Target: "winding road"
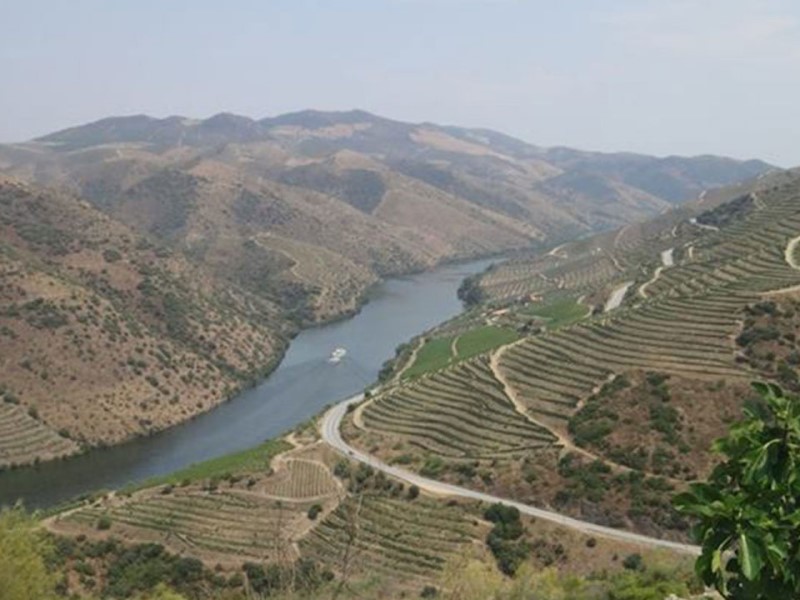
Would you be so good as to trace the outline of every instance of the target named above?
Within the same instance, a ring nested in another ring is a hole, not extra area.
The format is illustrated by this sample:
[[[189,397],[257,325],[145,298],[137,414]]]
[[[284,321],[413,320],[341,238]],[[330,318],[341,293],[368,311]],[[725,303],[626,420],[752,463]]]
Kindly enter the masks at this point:
[[[603,526],[569,517],[558,513],[454,485],[426,478],[401,468],[389,465],[377,458],[352,447],[343,440],[340,431],[341,423],[350,406],[361,402],[364,398],[364,394],[358,394],[335,405],[324,414],[320,427],[323,440],[336,450],[350,458],[407,483],[433,494],[465,498],[488,503],[500,503],[517,508],[521,513],[586,533],[609,539],[638,544],[653,548],[661,548],[685,554],[698,555],[700,551],[699,547],[660,539]]]
[[[674,265],[674,260],[673,256],[674,248],[669,248],[668,250],[662,251],[661,256],[662,265],[656,268],[651,279],[641,285],[638,291],[639,295],[643,298],[647,298],[646,289],[659,278],[663,270]]]

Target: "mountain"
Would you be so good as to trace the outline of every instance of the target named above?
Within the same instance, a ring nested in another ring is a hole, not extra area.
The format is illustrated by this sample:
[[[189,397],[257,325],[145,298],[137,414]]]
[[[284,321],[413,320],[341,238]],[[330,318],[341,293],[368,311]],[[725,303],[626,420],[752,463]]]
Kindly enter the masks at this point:
[[[71,453],[84,446],[113,443],[175,424],[215,405],[270,368],[296,328],[356,312],[367,289],[382,277],[427,269],[446,261],[542,247],[633,222],[661,212],[711,186],[739,181],[772,170],[766,163],[712,157],[663,159],[629,154],[610,155],[537,147],[497,132],[394,121],[361,111],[337,112],[304,111],[260,120],[225,113],[203,120],[140,116],[114,117],[53,133],[31,142],[0,146],[0,182],[3,282],[0,313],[2,364],[0,383],[11,400],[3,406],[20,426],[0,434],[0,466]],[[31,431],[32,444],[23,445],[9,431]]]
[[[0,430],[0,467],[72,454],[82,447],[114,443],[173,425],[212,407],[266,372],[277,359],[291,330],[279,306],[263,296],[219,280],[175,251],[142,236],[72,195],[35,187],[4,177],[0,179],[0,295],[0,390],[3,424]]]
[[[158,120],[147,116],[115,117],[49,134],[31,143],[1,149],[0,164],[9,172],[47,182],[69,183],[93,199],[105,201],[154,170],[170,168],[186,171],[211,164],[228,167],[230,176],[274,180],[331,195],[383,221],[381,212],[392,212],[397,225],[397,203],[407,203],[407,194],[427,199],[414,207],[414,219],[405,214],[400,224],[417,229],[427,213],[447,204],[460,211],[483,210],[472,215],[481,221],[500,216],[525,224],[524,241],[565,238],[575,233],[610,228],[660,212],[671,204],[691,199],[706,189],[750,179],[772,168],[761,160],[741,161],[713,156],[660,158],[628,153],[606,154],[563,148],[541,148],[503,134],[486,130],[399,122],[362,111],[326,112],[308,110],[259,120],[223,113],[201,121],[176,116]],[[508,246],[521,241],[504,239],[497,245]],[[605,205],[597,209],[598,189]],[[105,185],[113,178],[120,190]]]

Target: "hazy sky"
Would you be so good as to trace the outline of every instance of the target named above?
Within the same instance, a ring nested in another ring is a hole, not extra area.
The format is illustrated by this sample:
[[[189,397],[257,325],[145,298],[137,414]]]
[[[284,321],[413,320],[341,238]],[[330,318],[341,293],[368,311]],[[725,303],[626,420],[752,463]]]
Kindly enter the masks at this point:
[[[589,149],[642,151],[661,155],[713,153],[763,158],[785,166],[800,164],[800,5],[797,0],[241,0],[210,1],[198,0],[0,0],[0,70],[0,141],[17,141],[110,115],[132,114],[208,116],[225,110],[258,118],[306,108],[333,109],[362,108],[391,118],[494,128],[541,145],[567,145]]]

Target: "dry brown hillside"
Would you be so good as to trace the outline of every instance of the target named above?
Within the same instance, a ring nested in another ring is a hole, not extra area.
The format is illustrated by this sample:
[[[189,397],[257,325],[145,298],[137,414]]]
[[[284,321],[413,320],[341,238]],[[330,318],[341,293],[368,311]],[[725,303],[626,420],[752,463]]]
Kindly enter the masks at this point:
[[[25,144],[0,146],[0,170],[25,179],[68,188],[132,225],[194,249],[205,235],[222,236],[236,229],[272,233],[315,244],[377,272],[394,272],[427,266],[438,261],[555,242],[600,229],[609,229],[657,214],[673,204],[695,198],[703,190],[752,178],[770,169],[766,163],[713,157],[659,158],[633,154],[600,154],[562,148],[544,149],[492,131],[399,122],[360,111],[333,113],[307,111],[258,120],[224,113],[204,120],[139,116],[111,118],[58,132]]]
[[[0,430],[0,465],[19,464],[74,452],[82,445],[112,443],[175,424],[217,404],[243,384],[262,373],[278,356],[289,328],[274,304],[246,290],[222,283],[168,248],[153,243],[72,196],[5,180],[0,182],[0,381],[5,419]]]

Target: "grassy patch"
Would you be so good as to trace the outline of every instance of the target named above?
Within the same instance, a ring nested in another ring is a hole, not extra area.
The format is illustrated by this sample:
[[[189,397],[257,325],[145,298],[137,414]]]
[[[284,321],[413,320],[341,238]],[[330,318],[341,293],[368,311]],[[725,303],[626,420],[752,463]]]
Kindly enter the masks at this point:
[[[456,362],[464,360],[505,344],[515,341],[519,336],[514,330],[506,328],[493,326],[481,326],[466,332],[458,336],[451,336],[432,339],[426,342],[418,352],[414,362],[402,375],[407,378],[413,378],[424,374],[442,369]]]
[[[467,332],[461,335],[456,342],[456,351],[458,359],[466,359],[503,345],[508,344],[518,339],[519,335],[514,330],[510,329],[492,326],[483,326]]]
[[[414,363],[405,371],[404,376],[413,378],[428,372],[440,369],[450,364],[452,360],[451,345],[454,337],[447,337],[443,338],[438,338],[427,341],[417,353]]]
[[[152,478],[127,490],[138,489],[160,485],[171,484],[176,485],[186,480],[194,481],[219,477],[229,474],[244,472],[264,471],[268,468],[273,457],[291,449],[291,445],[283,440],[269,440],[253,448],[215,458],[191,465],[188,467],[163,476]]]
[[[526,308],[521,312],[544,319],[549,330],[555,329],[569,325],[583,318],[587,315],[587,307],[571,299],[563,299],[554,301],[550,303],[542,305],[535,304]]]

